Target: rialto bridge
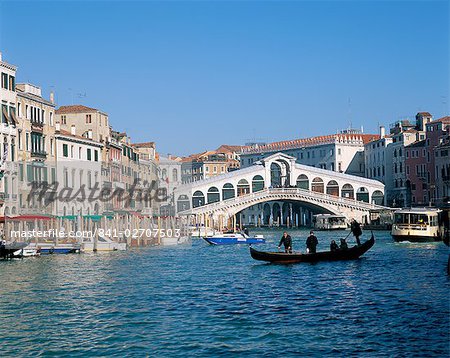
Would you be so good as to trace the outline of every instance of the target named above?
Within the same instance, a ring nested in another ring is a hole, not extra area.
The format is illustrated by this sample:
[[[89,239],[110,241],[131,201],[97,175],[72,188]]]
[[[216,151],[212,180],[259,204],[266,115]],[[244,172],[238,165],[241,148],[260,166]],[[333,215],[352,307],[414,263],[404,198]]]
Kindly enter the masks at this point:
[[[374,180],[298,164],[295,158],[282,153],[277,153],[260,161],[249,167],[181,186],[174,193],[178,215],[193,215],[197,222],[220,227],[235,225],[237,220],[242,223],[242,211],[252,216],[253,224],[305,224],[304,211],[300,207],[310,212],[332,213],[363,221],[371,209],[383,209],[384,199],[384,184]]]

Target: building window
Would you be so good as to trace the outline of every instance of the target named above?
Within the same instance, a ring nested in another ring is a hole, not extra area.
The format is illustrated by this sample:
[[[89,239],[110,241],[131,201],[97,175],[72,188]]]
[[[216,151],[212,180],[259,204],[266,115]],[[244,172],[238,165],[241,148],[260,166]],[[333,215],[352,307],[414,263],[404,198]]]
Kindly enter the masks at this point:
[[[91,161],[92,157],[91,159],[91,149],[88,148],[87,151],[87,160]]]
[[[66,117],[67,116],[63,115],[61,117],[61,124],[66,125]]]
[[[63,144],[63,155],[64,157],[68,157],[68,146],[67,144]]]
[[[86,124],[88,124],[92,123],[92,121],[91,114],[87,114],[86,117]]]
[[[1,76],[1,84],[3,89],[8,89],[8,74],[6,73],[2,73]]]
[[[98,152],[96,149],[94,152],[94,161],[96,161],[97,163],[98,159]]]
[[[9,78],[9,90],[14,91],[15,91],[15,77],[10,75]]]

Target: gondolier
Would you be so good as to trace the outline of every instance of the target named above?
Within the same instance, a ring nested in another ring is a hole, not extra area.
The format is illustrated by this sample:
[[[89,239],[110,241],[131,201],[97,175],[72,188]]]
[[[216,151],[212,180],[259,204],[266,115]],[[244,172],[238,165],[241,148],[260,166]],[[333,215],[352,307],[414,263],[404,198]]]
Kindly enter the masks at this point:
[[[292,239],[290,235],[286,232],[284,232],[282,237],[279,243],[278,248],[280,249],[282,244],[284,244],[286,254],[287,253],[292,253]]]
[[[353,234],[356,240],[358,246],[361,245],[360,238],[360,237],[362,234],[362,230],[360,224],[354,219],[352,219],[351,224],[351,231]]]

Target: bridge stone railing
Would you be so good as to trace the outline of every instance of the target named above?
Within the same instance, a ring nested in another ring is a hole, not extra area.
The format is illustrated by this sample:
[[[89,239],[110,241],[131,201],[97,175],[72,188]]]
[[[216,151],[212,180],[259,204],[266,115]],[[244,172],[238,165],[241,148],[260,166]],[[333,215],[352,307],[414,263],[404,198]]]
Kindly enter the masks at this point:
[[[257,204],[263,201],[293,199],[299,201],[303,201],[326,207],[343,208],[355,209],[361,211],[367,211],[375,209],[383,209],[386,207],[352,199],[345,198],[298,188],[267,188],[260,191],[240,196],[201,206],[185,211],[178,213],[182,215],[208,213],[212,213],[216,211],[237,208],[248,205],[249,206]]]

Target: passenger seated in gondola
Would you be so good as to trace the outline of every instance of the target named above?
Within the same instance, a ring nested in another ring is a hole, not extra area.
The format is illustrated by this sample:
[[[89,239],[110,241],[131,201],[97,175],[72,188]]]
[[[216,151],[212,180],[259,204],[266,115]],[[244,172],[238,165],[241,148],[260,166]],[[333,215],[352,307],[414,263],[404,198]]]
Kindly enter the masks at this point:
[[[330,251],[333,251],[331,252],[339,250],[339,247],[335,241],[336,240],[332,240],[330,246]]]
[[[345,239],[341,238],[340,241],[340,249],[344,250],[348,249],[348,247],[347,243]]]
[[[292,253],[292,239],[290,235],[285,232],[284,232],[282,237],[277,248],[280,249],[282,244],[284,244],[286,254],[287,253]]]
[[[247,236],[249,236],[249,232],[248,228],[244,228],[243,233]]]

